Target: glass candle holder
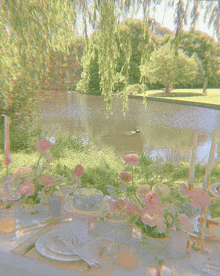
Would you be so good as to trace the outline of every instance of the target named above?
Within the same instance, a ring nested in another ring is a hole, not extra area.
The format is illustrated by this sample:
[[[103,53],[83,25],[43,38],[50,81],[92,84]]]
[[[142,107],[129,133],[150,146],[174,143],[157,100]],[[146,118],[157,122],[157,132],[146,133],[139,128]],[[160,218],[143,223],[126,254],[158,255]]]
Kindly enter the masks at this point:
[[[14,240],[17,238],[16,233],[16,209],[14,208],[10,208],[12,209],[1,209],[0,212],[0,240],[4,240],[9,241]]]

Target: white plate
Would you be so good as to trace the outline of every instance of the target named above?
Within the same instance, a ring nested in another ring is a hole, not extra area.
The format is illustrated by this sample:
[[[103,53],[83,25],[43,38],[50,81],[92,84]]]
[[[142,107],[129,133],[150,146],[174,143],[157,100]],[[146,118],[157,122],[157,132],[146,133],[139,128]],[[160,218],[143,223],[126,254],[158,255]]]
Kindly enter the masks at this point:
[[[51,232],[46,236],[47,245],[46,243],[46,245],[48,249],[54,253],[63,255],[67,255],[70,256],[75,255],[66,245],[65,243],[58,239],[57,235],[55,233]]]
[[[211,188],[209,188],[211,193],[215,196],[219,198],[220,198],[220,191],[217,190],[217,188],[220,188],[220,183],[216,184],[214,184],[209,187]]]
[[[73,208],[71,199],[70,201],[66,202],[64,205],[64,210],[68,212],[71,216],[71,214],[75,217],[82,218],[86,219],[84,218],[96,218],[98,213],[98,210],[96,213],[92,214],[91,215],[88,211],[88,214],[86,213],[77,212],[77,210]]]
[[[76,261],[81,260],[81,257],[72,253],[72,255],[70,254],[71,252],[66,250],[68,249],[66,245],[66,247],[64,247],[65,244],[63,243],[62,249],[60,248],[59,252],[56,252],[57,248],[57,244],[53,244],[54,242],[54,237],[55,239],[54,233],[50,232],[48,233],[47,233],[41,237],[36,241],[35,246],[36,250],[43,256],[54,260],[63,261]],[[64,252],[61,250],[64,249]],[[53,235],[53,239],[52,237]]]

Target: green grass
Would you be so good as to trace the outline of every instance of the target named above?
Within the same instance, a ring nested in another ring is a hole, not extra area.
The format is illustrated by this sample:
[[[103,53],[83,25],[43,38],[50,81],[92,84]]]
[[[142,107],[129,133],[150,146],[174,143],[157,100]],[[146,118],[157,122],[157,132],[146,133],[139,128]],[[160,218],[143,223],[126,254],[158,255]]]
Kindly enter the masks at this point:
[[[106,185],[112,185],[114,188],[114,194],[120,197],[126,196],[120,189],[122,184],[118,177],[120,172],[126,171],[132,174],[132,168],[129,166],[124,166],[123,156],[117,157],[113,150],[106,148],[98,151],[90,145],[82,145],[79,139],[73,141],[73,138],[66,138],[66,140],[61,140],[49,150],[54,153],[56,158],[50,165],[52,170],[45,174],[51,174],[58,179],[61,176],[65,176],[67,185],[73,185],[72,178],[73,169],[78,164],[82,164],[84,168],[84,173],[81,178],[82,187],[93,187],[99,189],[106,195],[110,195],[107,190]],[[131,195],[135,193],[137,185],[149,184],[152,188],[153,184],[163,183],[169,186],[171,190],[171,194],[169,198],[170,202],[174,202],[178,207],[183,208],[186,201],[181,195],[179,191],[179,183],[188,181],[190,163],[185,161],[176,165],[171,162],[165,162],[159,165],[148,156],[141,153],[140,164],[134,168],[134,187],[130,182],[127,186],[127,192]],[[12,153],[13,161],[9,167],[9,173],[11,176],[18,166],[30,166],[37,161],[39,157],[39,153],[35,152],[30,153],[22,152]],[[195,188],[201,188],[203,182],[205,170],[205,166],[201,164],[197,164],[196,169]],[[212,217],[216,217],[220,216],[220,201],[212,196],[212,205],[209,209]],[[213,169],[210,180],[210,184],[219,182],[220,174],[220,166],[218,162]],[[0,153],[0,178],[5,174],[4,163],[4,155]]]
[[[207,89],[207,93],[205,94],[202,93],[202,89],[173,89],[170,94],[165,93],[160,90],[147,90],[145,93],[146,96],[153,97],[159,97],[163,98],[179,100],[200,103],[213,104],[220,105],[220,89]],[[142,95],[139,96],[143,96],[143,93]]]

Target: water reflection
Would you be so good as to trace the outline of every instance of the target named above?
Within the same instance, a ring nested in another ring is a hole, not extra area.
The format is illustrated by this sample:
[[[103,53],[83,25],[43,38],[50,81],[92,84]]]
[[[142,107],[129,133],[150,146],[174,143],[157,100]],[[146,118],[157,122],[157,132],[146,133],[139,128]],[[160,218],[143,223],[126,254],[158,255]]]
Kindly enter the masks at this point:
[[[148,152],[153,156],[160,156],[165,159],[169,156],[165,152],[171,151],[173,156],[175,151],[179,159],[185,154],[192,149],[193,135],[194,131],[198,133],[198,145],[197,154],[199,162],[208,155],[213,134],[216,129],[220,130],[220,111],[196,107],[148,101],[146,110],[141,100],[135,99],[129,99],[129,109],[125,118],[122,113],[122,99],[116,97],[113,102],[113,114],[108,114],[103,99],[98,96],[81,95],[74,93],[62,93],[60,94],[55,94],[54,98],[39,103],[40,109],[40,119],[38,123],[51,135],[55,136],[61,133],[71,134],[75,136],[81,135],[85,137],[101,148],[105,145],[114,149],[116,153],[122,155],[132,151],[137,152],[144,150]],[[135,128],[139,129],[141,133],[132,134],[131,130]]]

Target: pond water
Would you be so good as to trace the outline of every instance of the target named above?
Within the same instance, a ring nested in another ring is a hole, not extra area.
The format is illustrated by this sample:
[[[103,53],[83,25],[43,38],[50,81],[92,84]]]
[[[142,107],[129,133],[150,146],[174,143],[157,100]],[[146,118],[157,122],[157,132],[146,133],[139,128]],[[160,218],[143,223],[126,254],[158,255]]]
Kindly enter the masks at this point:
[[[177,161],[184,157],[189,158],[192,147],[194,133],[198,133],[198,138],[197,157],[198,161],[206,162],[208,157],[212,138],[215,131],[220,129],[220,111],[218,110],[190,106],[150,101],[148,100],[146,110],[141,99],[129,99],[128,105],[129,109],[124,117],[122,111],[122,98],[114,98],[113,103],[113,113],[109,115],[102,97],[98,96],[83,95],[72,92],[55,93],[53,98],[39,102],[40,114],[40,118],[38,122],[52,139],[61,133],[70,134],[74,136],[81,136],[84,141],[91,141],[99,148],[105,146],[112,147],[116,153],[122,156],[130,152],[134,152],[139,153],[143,150],[154,157],[160,157],[166,160],[174,158]],[[141,131],[132,135],[131,130],[135,128]]]

